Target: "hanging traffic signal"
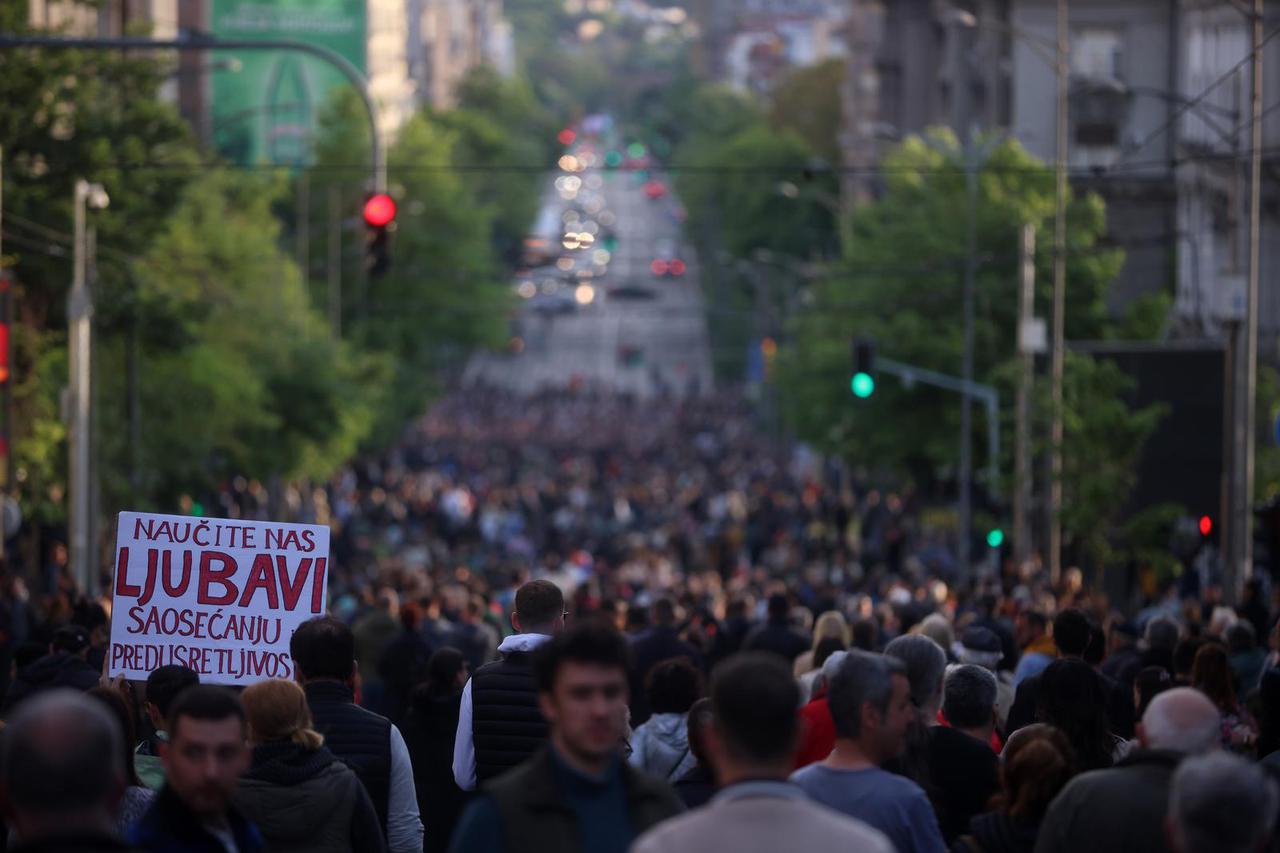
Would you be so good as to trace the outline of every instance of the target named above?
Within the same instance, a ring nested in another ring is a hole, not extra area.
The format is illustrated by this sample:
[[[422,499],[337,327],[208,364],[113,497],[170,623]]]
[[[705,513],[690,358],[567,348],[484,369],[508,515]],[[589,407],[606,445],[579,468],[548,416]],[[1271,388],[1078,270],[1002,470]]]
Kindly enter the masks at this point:
[[[1003,545],[1005,537],[1004,532],[1001,528],[997,527],[992,529],[987,533],[986,540],[989,547],[995,549],[999,548]]]
[[[1213,523],[1211,517],[1208,515],[1204,515],[1199,518],[1198,527],[1202,536],[1207,537],[1212,533],[1213,527]]]
[[[850,384],[852,392],[856,397],[863,399],[871,397],[875,389],[874,371],[875,349],[874,343],[867,339],[855,338],[852,345],[853,365],[853,373]]]
[[[389,232],[394,229],[394,221],[397,210],[395,200],[387,193],[376,193],[367,197],[363,210],[363,217],[366,224],[366,244],[365,261],[366,269],[370,277],[376,278],[385,274],[390,269]]]

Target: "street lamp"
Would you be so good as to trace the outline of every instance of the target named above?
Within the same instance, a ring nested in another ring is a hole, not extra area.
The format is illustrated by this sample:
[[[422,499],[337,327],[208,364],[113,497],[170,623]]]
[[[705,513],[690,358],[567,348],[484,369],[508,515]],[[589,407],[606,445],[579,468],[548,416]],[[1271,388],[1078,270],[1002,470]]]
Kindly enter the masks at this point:
[[[68,297],[69,351],[70,372],[69,383],[70,422],[69,441],[69,549],[72,574],[85,594],[91,597],[98,594],[98,576],[95,559],[92,472],[92,332],[93,300],[90,277],[96,232],[88,222],[87,209],[102,210],[109,206],[109,197],[103,185],[79,179],[74,186],[74,204],[73,283]]]

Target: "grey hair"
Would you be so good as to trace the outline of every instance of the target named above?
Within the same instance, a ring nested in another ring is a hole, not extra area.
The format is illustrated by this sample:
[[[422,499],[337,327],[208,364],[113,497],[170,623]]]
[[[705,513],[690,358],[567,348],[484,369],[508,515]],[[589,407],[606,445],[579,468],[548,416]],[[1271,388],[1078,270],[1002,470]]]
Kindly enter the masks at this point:
[[[906,676],[905,669],[899,661],[888,656],[856,650],[846,654],[828,685],[828,701],[837,737],[857,738],[861,732],[863,706],[868,702],[883,714],[887,712],[893,691],[892,680],[894,675]]]
[[[947,662],[945,652],[934,640],[922,635],[904,635],[893,640],[885,648],[885,654],[901,661],[905,668],[910,685],[911,703],[920,711],[928,710],[940,697],[943,678]]]
[[[1142,718],[1142,727],[1146,747],[1168,750],[1194,755],[1216,749],[1220,745],[1221,727],[1219,711],[1204,694],[1192,688],[1180,687],[1164,691],[1151,700]]]
[[[123,736],[118,722],[103,704],[77,691],[62,689],[38,695],[20,705],[5,728],[0,746],[0,778],[16,811],[31,815],[70,817],[105,809],[125,783]]]
[[[997,696],[997,682],[995,676],[984,667],[969,664],[949,667],[944,680],[943,711],[949,723],[953,726],[963,728],[977,728],[992,722]]]
[[[1174,775],[1169,797],[1169,819],[1177,848],[1183,853],[1252,853],[1261,849],[1275,824],[1280,797],[1274,784],[1262,768],[1243,759],[1225,752],[1217,752],[1190,758],[1181,763]]]
[[[1144,643],[1149,648],[1154,648],[1172,650],[1176,647],[1180,636],[1180,628],[1177,622],[1167,617],[1157,617],[1147,623],[1144,633]]]
[[[838,650],[831,653],[824,662],[821,670],[822,676],[826,681],[829,684],[839,669],[843,661],[848,654],[847,650]]]

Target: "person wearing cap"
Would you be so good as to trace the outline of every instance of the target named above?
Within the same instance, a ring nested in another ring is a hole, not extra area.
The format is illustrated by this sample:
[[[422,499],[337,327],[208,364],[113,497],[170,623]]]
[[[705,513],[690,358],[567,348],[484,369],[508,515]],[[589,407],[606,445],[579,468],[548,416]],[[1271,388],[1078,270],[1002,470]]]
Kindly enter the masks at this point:
[[[100,674],[87,662],[90,646],[90,636],[88,631],[77,625],[65,625],[55,632],[49,647],[49,653],[18,671],[16,678],[9,688],[4,705],[6,714],[23,701],[38,693],[59,688],[69,688],[85,692],[99,684]]]
[[[1009,712],[1015,700],[1016,692],[1010,681],[1008,672],[1000,672],[999,666],[1004,656],[1003,646],[999,637],[988,628],[974,625],[966,629],[952,649],[958,663],[980,666],[995,674],[997,691],[995,706],[999,731],[1004,731]]]

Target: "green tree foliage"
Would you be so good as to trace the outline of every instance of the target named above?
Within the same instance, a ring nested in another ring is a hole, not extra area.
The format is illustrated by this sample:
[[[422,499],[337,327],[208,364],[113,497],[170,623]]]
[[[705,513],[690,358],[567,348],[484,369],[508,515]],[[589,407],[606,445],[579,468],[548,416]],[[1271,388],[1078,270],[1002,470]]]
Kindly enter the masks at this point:
[[[966,184],[962,152],[949,131],[907,140],[886,157],[884,196],[852,215],[844,261],[813,289],[811,306],[796,318],[780,358],[780,386],[790,423],[803,438],[890,474],[907,474],[925,482],[954,474],[960,408],[956,395],[882,377],[871,400],[855,402],[849,391],[850,341],[855,335],[874,338],[883,356],[953,375],[961,373]],[[1040,235],[1036,263],[1038,314],[1047,314],[1051,304],[1052,262],[1047,246],[1052,230],[1054,175],[1013,141],[983,144],[987,152],[978,176],[977,241],[980,265],[976,283],[974,378],[999,386],[1006,411],[1013,401],[1010,363],[1015,356],[1018,240],[1021,223],[1032,222]],[[1084,556],[1105,557],[1099,537],[1108,535],[1130,492],[1138,452],[1162,413],[1158,410],[1131,411],[1123,401],[1128,382],[1114,366],[1075,355],[1067,363],[1064,527]],[[1102,200],[1092,195],[1068,199],[1067,338],[1098,339],[1112,336],[1104,298],[1123,261],[1121,252],[1099,247],[1105,223]],[[984,465],[980,413],[975,414],[975,465]],[[1152,327],[1145,314],[1132,321],[1135,326]]]
[[[827,164],[833,167],[840,165],[842,159],[839,135],[842,123],[840,95],[846,71],[846,62],[841,59],[831,59],[815,65],[792,70],[775,87],[770,95],[770,118],[775,127],[794,131],[804,140],[811,150]]]

